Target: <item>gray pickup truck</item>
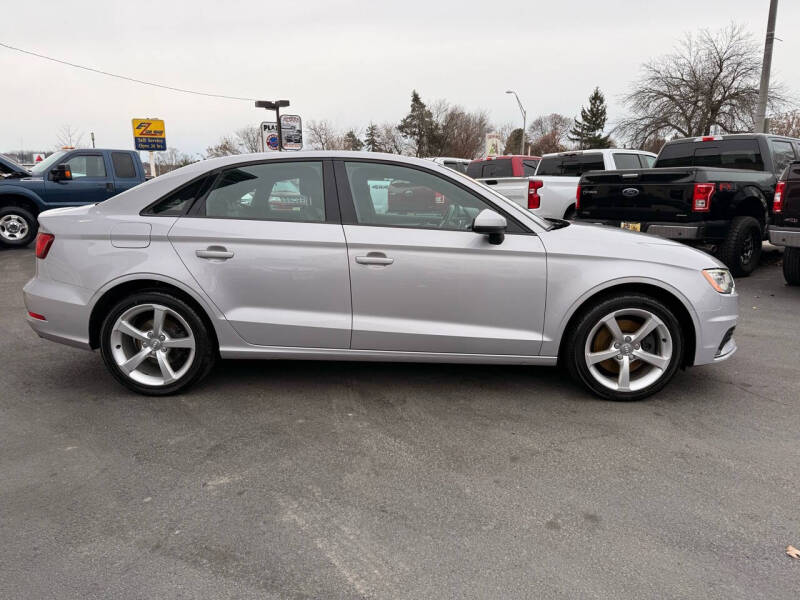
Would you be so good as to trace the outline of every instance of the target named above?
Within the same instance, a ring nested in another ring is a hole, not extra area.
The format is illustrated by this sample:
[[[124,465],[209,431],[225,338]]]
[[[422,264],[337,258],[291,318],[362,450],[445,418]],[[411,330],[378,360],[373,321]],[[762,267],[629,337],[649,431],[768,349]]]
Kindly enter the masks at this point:
[[[0,245],[22,247],[27,245],[35,238],[38,228],[37,215],[43,211],[55,208],[98,203],[145,181],[145,173],[138,152],[127,150],[89,149],[64,149],[54,153],[30,169],[25,168],[6,156],[0,154]]]

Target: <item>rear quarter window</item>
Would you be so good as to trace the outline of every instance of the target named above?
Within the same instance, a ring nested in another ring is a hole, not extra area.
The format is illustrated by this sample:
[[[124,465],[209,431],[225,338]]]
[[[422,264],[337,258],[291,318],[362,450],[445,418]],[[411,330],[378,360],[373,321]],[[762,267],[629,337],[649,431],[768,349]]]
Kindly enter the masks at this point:
[[[631,153],[613,153],[615,168],[619,170],[632,169],[639,169],[641,166],[638,155]]]

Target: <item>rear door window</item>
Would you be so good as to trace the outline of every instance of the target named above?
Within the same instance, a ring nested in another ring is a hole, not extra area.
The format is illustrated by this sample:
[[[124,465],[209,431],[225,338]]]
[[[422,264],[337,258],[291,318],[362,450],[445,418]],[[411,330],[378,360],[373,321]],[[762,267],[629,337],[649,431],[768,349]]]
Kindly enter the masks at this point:
[[[224,171],[206,198],[200,214],[207,217],[219,218],[279,221],[324,222],[325,218],[322,167],[322,162],[301,161],[297,162],[273,162],[262,164],[244,165]]]
[[[133,158],[129,153],[117,152],[112,152],[111,154],[114,173],[117,178],[136,178],[136,172]]]
[[[641,164],[637,155],[632,153],[613,153],[615,168],[618,170],[633,169],[637,169],[641,168]]]
[[[656,157],[642,154],[643,155],[638,155],[642,168],[653,168],[656,161]]]

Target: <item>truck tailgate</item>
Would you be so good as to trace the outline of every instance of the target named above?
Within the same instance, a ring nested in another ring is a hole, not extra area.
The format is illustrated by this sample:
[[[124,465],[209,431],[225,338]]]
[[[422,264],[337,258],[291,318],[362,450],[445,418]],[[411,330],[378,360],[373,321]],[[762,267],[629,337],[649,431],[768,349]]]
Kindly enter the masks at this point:
[[[527,209],[527,198],[529,178],[523,177],[508,177],[506,178],[490,178],[477,180],[512,201]]]
[[[635,170],[591,172],[584,175],[581,182],[580,206],[578,212],[579,217],[585,219],[621,220],[628,221],[681,221],[692,215],[692,198],[695,170],[691,168],[666,168]]]

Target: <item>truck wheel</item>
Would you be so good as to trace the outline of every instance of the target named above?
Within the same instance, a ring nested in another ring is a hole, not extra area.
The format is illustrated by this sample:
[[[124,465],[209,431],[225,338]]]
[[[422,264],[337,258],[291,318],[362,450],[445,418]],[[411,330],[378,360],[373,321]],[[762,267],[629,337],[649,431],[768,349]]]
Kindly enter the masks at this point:
[[[15,247],[25,247],[35,238],[38,230],[38,220],[28,211],[18,207],[11,206],[0,208],[0,244]]]
[[[719,257],[728,267],[734,276],[747,276],[753,272],[759,263],[762,245],[762,233],[759,221],[753,217],[741,216],[733,219],[727,236],[719,248]]]
[[[786,248],[784,253],[783,262],[783,274],[786,282],[790,285],[800,285],[800,248]]]
[[[568,335],[562,358],[572,376],[595,394],[603,398],[618,401],[634,401],[650,396],[664,387],[675,374],[681,363],[683,351],[683,334],[678,320],[669,308],[660,301],[646,295],[630,293],[609,298],[587,309],[580,317]]]

